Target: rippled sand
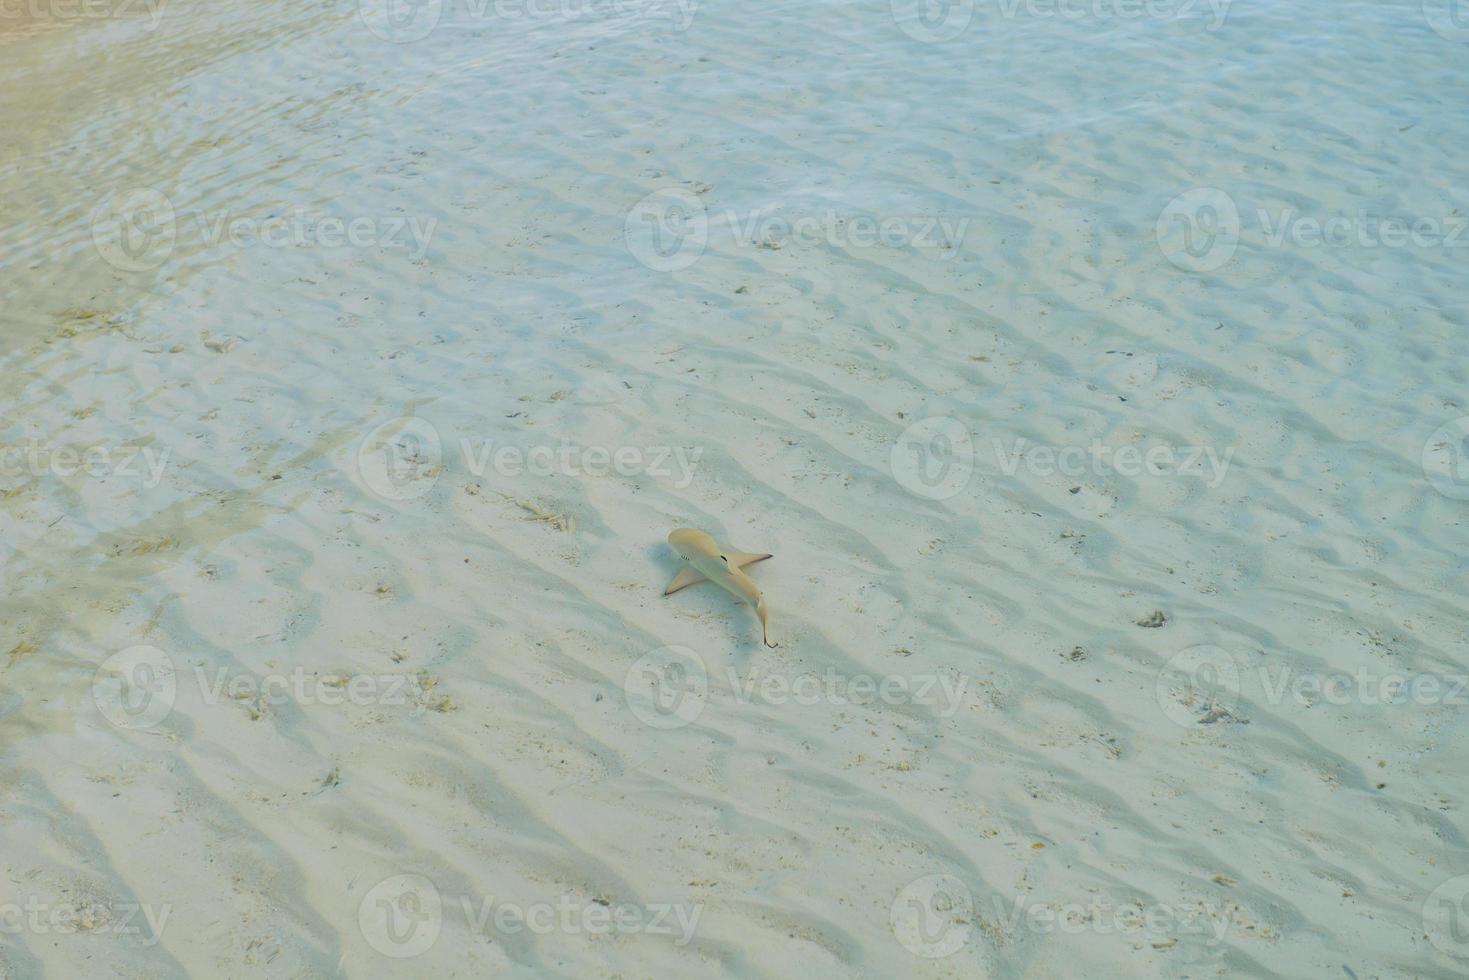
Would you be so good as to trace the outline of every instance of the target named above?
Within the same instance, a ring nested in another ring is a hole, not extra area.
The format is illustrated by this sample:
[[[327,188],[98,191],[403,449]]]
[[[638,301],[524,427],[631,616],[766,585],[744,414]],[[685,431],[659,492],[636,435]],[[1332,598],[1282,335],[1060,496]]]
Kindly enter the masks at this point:
[[[378,5],[114,0],[110,9],[0,26],[2,414],[0,421],[0,979],[91,976],[1454,977],[1469,969],[1464,564],[1469,473],[1464,302],[1469,292],[1469,35],[1439,2],[1339,2],[1107,5],[746,2],[429,3],[396,18]],[[763,649],[752,611],[707,585],[662,597],[676,566],[663,537],[675,526],[706,527],[731,549],[776,553],[750,571],[768,596],[777,651]]]

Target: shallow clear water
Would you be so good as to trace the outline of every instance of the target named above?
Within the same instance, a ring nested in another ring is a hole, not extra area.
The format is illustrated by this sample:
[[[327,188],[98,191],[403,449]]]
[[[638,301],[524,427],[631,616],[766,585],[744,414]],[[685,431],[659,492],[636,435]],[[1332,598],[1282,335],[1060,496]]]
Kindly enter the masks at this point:
[[[889,3],[253,4],[178,1],[0,21],[0,258],[5,386],[0,465],[0,864],[23,897],[53,909],[169,909],[156,940],[100,926],[68,932],[33,924],[0,936],[0,976],[83,976],[103,962],[152,976],[551,974],[1042,976],[1455,976],[1469,956],[1454,920],[1469,889],[1463,822],[1464,502],[1469,496],[1463,302],[1469,282],[1469,21],[1445,3]],[[762,649],[752,613],[707,586],[663,599],[669,529],[706,527],[728,548],[777,553],[751,570],[770,602],[779,652]],[[595,936],[587,909],[666,906],[699,917],[687,936],[642,928]],[[578,926],[511,930],[466,914],[487,898],[525,908],[570,901]],[[174,678],[161,716],[116,711],[140,665]],[[674,687],[679,707],[642,702],[642,672]],[[852,695],[859,678],[900,688],[895,698]]]

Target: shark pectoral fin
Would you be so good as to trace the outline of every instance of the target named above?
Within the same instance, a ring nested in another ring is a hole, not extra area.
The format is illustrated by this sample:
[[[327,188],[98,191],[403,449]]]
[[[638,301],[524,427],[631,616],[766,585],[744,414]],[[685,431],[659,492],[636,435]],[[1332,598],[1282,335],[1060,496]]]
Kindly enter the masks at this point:
[[[773,557],[768,553],[759,553],[725,552],[724,556],[729,562],[737,567],[742,568],[749,565]]]
[[[677,573],[666,589],[664,595],[669,595],[700,582],[706,581],[706,577],[690,566],[686,566]]]

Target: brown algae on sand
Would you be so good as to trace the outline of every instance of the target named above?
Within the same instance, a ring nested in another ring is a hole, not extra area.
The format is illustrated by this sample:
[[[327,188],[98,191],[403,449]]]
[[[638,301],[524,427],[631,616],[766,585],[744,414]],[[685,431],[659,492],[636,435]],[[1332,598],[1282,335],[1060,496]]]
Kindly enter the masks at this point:
[[[567,534],[575,531],[575,518],[567,514],[544,509],[534,502],[513,497],[507,494],[501,493],[500,497],[529,513],[523,520],[545,523]]]

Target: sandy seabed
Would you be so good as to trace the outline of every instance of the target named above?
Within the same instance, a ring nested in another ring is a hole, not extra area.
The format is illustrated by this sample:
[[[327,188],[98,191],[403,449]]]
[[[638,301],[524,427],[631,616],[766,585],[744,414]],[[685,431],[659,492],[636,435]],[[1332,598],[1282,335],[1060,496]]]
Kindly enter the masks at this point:
[[[0,378],[0,978],[74,977],[1457,977],[1469,970],[1466,510],[1468,506],[1469,28],[1447,2],[780,2],[428,0],[420,5],[26,0],[0,20]],[[677,565],[663,539],[678,526],[708,528],[727,548],[776,554],[749,569],[772,607],[770,651],[749,608],[707,585],[661,596]]]

